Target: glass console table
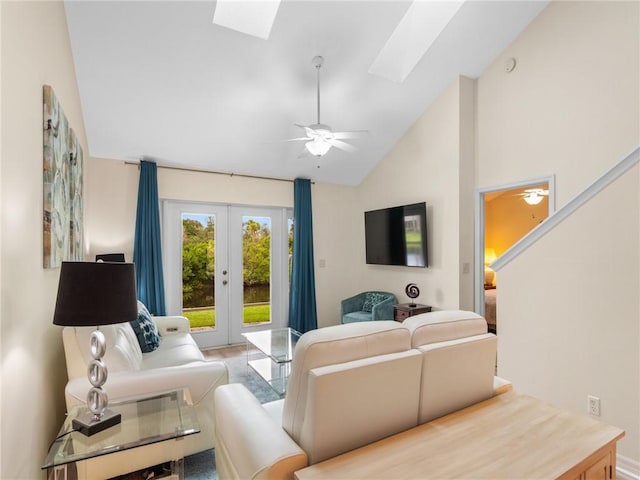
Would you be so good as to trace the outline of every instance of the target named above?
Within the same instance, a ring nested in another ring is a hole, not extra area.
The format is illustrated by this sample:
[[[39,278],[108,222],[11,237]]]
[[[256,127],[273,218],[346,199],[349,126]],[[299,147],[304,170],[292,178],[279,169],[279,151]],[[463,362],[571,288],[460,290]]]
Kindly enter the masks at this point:
[[[264,330],[255,332],[243,333],[247,343],[247,362],[277,393],[281,395],[285,393],[288,378],[290,373],[292,356],[296,344],[301,334],[295,330],[290,328],[278,328],[280,329]],[[249,360],[249,344],[253,345],[259,349],[267,357],[254,360]]]
[[[121,423],[91,436],[86,436],[74,430],[72,426],[72,420],[86,412],[87,406],[75,406],[68,413],[58,435],[52,444],[42,467],[48,471],[47,478],[55,480],[76,477],[68,471],[71,466],[76,467],[78,478],[93,477],[90,473],[83,474],[83,468],[79,465],[85,465],[90,470],[89,463],[109,454],[137,448],[168,440],[176,439],[200,432],[189,389],[180,389],[172,391],[160,393],[146,397],[110,403],[108,408],[122,415]],[[171,478],[184,478],[181,450],[176,448],[176,454],[171,463]],[[133,451],[132,455],[139,453]]]

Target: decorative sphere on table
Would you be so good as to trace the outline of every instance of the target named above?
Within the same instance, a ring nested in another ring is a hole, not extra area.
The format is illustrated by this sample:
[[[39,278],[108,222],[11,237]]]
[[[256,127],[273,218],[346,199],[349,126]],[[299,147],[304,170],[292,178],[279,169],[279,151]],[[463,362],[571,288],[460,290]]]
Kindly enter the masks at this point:
[[[418,287],[415,283],[409,283],[405,288],[405,292],[407,296],[413,300],[419,296],[420,292],[420,291]],[[413,302],[412,301],[409,305],[409,306],[414,307],[417,305]]]

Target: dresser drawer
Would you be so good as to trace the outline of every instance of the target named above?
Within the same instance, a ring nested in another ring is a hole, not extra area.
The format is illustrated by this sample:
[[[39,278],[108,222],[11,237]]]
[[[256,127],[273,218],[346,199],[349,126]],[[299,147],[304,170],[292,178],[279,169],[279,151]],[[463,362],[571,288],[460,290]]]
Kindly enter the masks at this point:
[[[394,321],[402,322],[409,317],[423,313],[430,312],[432,308],[431,306],[419,304],[395,304],[394,307]]]

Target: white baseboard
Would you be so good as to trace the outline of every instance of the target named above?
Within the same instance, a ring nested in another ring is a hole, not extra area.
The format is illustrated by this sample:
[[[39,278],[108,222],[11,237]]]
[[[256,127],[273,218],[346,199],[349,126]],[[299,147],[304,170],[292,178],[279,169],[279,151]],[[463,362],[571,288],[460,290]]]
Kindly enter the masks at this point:
[[[618,454],[616,459],[617,467],[616,469],[617,473],[617,478],[620,480],[640,480],[640,462],[633,460]]]

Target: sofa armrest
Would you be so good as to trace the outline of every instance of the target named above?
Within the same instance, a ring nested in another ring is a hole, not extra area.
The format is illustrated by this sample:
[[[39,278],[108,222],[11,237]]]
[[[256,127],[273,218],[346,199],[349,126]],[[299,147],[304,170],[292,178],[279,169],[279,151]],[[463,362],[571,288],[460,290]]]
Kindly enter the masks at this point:
[[[220,480],[238,479],[293,480],[294,472],[308,465],[307,455],[271,417],[251,392],[240,384],[227,384],[214,391],[214,406],[216,441],[216,464]]]
[[[116,372],[108,376],[107,381],[104,387],[112,401],[138,397],[154,393],[188,387],[195,406],[199,404],[208,393],[220,385],[228,384],[228,371],[225,362],[217,361],[198,361],[176,366],[145,370],[127,371]],[[91,386],[87,377],[78,377],[68,382],[64,392],[68,410],[74,405],[86,403],[86,395]]]
[[[390,297],[372,307],[372,320],[393,320],[394,318],[393,306],[396,301],[395,297]]]
[[[152,317],[158,328],[160,335],[163,336],[178,333],[190,333],[190,324],[188,318],[181,316],[155,316]]]
[[[341,315],[353,312],[361,311],[364,303],[364,299],[365,293],[360,293],[360,294],[347,298],[341,301]]]

